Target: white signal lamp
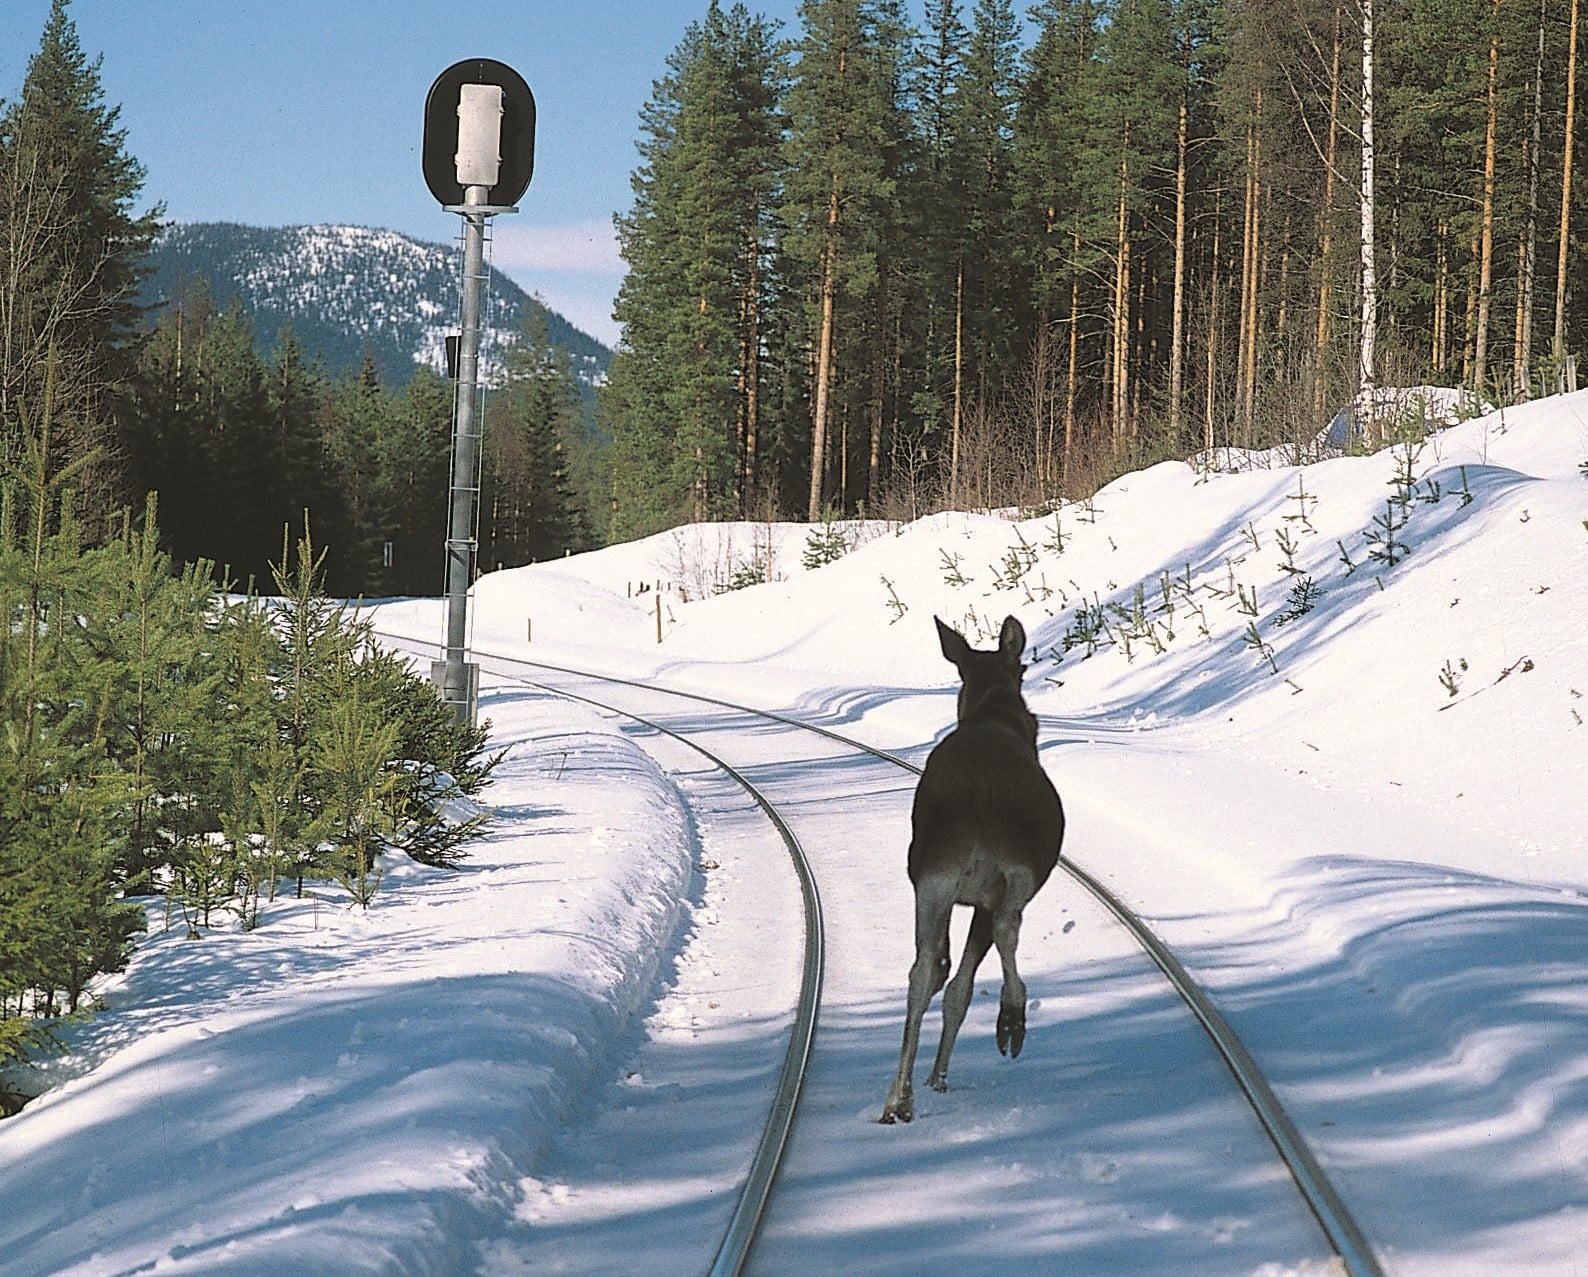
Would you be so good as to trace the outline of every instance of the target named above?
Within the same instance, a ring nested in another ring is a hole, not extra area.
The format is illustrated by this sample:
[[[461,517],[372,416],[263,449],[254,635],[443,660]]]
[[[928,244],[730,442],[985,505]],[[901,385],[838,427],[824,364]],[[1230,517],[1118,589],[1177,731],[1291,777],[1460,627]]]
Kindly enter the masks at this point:
[[[458,105],[458,143],[455,158],[457,181],[462,186],[494,187],[498,182],[501,160],[501,131],[503,112],[503,88],[496,84],[462,84]]]

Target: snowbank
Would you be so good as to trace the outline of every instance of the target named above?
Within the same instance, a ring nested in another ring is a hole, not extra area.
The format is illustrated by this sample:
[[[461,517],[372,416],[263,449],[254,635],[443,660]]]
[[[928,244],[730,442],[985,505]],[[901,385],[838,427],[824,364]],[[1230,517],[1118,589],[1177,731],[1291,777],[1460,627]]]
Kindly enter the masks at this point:
[[[74,1075],[0,1127],[0,1271],[11,1274],[159,1271],[168,1273],[459,1272],[476,1239],[512,1219],[518,1183],[590,1079],[615,1067],[611,1052],[654,989],[659,966],[675,951],[695,872],[696,836],[677,791],[648,756],[587,710],[528,693],[496,694],[484,706],[510,750],[489,793],[497,823],[459,871],[432,870],[395,857],[368,912],[350,910],[341,891],[319,886],[310,900],[278,899],[253,933],[226,928],[191,942],[152,911],[151,933],[97,1018],[68,1035],[73,1050],[56,1068]]]

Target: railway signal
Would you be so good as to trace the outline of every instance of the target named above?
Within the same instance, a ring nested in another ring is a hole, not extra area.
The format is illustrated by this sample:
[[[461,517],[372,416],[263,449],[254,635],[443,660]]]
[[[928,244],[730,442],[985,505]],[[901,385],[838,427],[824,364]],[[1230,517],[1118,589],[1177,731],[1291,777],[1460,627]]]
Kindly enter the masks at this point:
[[[465,223],[460,333],[456,345],[453,447],[446,560],[447,613],[444,658],[432,664],[432,678],[443,700],[463,722],[474,723],[477,709],[478,665],[467,661],[467,596],[475,572],[484,385],[479,373],[480,330],[484,296],[489,218],[513,211],[532,178],[535,122],[534,96],[520,74],[501,62],[480,58],[461,61],[444,70],[432,85],[425,104],[422,166],[427,187],[446,211],[458,213]]]

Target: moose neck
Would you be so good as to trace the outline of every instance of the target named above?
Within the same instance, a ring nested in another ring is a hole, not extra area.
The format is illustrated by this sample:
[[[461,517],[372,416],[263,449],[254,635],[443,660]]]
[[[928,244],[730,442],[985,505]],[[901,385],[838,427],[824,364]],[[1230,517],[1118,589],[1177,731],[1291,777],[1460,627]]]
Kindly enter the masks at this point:
[[[1037,721],[1027,707],[1017,687],[996,684],[974,688],[968,685],[961,688],[958,699],[958,725],[962,727],[973,724],[981,724],[1003,726],[1018,733],[1035,748],[1037,733]]]

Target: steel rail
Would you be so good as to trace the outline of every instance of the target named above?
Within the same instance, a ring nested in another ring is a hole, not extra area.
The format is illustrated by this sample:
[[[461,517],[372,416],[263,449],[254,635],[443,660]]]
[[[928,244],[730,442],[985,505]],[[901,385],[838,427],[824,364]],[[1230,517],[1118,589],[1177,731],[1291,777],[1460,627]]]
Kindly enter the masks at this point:
[[[1386,1277],[1369,1241],[1245,1045],[1210,998],[1158,936],[1097,878],[1065,856],[1058,865],[1132,934],[1194,1015],[1230,1072],[1349,1277]],[[896,754],[800,719],[694,692],[501,654],[491,654],[490,659],[617,685],[638,688],[729,709],[809,731],[920,775],[922,767]],[[554,686],[537,684],[554,692],[597,703]],[[656,728],[699,749],[697,744],[664,728]],[[711,1277],[725,1277],[734,1270],[713,1268]]]
[[[743,773],[695,740],[634,712],[567,689],[530,680],[499,670],[492,670],[501,677],[619,715],[691,748],[728,776],[752,798],[782,838],[797,877],[801,893],[805,939],[800,992],[790,1036],[768,1116],[728,1226],[716,1252],[708,1277],[738,1277],[747,1261],[791,1132],[812,1047],[825,971],[825,926],[815,878],[799,840],[777,809]],[[476,658],[535,666],[533,662],[475,652]],[[378,631],[380,636],[423,646],[431,646],[408,637]]]

